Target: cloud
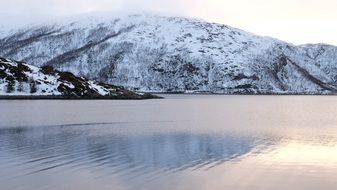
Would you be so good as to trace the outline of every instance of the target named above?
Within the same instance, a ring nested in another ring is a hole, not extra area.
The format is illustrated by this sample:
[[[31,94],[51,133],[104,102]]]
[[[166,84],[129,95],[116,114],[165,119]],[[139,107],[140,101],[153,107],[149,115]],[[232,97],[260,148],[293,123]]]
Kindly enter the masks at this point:
[[[34,15],[53,15],[57,16],[62,15],[66,15],[83,13],[95,11],[118,11],[133,12],[137,11],[155,12],[178,13],[188,9],[188,6],[192,4],[193,1],[189,0],[185,1],[175,0],[28,0],[12,0],[8,1],[0,1],[0,7],[6,7],[6,9],[0,10],[0,13],[9,13],[27,15],[27,14]]]
[[[57,17],[82,14],[91,12],[108,11],[124,13],[140,13],[145,12],[149,13],[162,14],[170,16],[183,16],[203,19],[212,22],[222,23],[247,30],[262,35],[268,35],[295,43],[322,42],[337,44],[337,40],[331,35],[337,33],[337,11],[335,11],[337,4],[336,0],[265,0],[0,0],[0,25],[25,24]]]
[[[93,12],[108,12],[106,11],[124,14],[147,13],[151,13],[170,16],[187,16],[194,17],[195,15],[189,13],[193,12],[193,5],[203,0],[195,0],[193,4],[191,0],[187,0],[183,1],[179,0],[28,0],[18,0],[2,1],[0,0],[0,7],[6,7],[0,10],[0,26],[16,27],[32,23],[45,21],[59,17],[63,17],[72,15],[76,15]]]

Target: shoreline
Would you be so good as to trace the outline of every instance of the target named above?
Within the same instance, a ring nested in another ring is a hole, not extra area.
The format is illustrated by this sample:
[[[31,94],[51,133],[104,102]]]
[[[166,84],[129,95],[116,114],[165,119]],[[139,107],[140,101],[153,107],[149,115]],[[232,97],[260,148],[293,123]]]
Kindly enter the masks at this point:
[[[292,96],[290,95],[299,96],[337,96],[337,92],[335,93],[316,93],[296,92],[291,92],[279,93],[275,92],[257,93],[223,93],[205,92],[148,92],[155,95],[206,95],[225,96]],[[138,92],[141,93],[145,93],[143,92]]]
[[[28,95],[20,96],[16,95],[14,96],[0,95],[0,100],[143,100],[156,99],[160,99],[164,98],[156,95],[154,95],[150,94],[152,95],[148,95],[137,97],[110,97],[112,96],[104,97],[80,97],[60,96],[26,96]]]
[[[229,93],[167,93],[159,92],[157,93],[150,93],[152,94],[147,96],[141,97],[88,97],[80,97],[58,96],[20,96],[16,95],[14,96],[0,95],[0,100],[140,100],[161,99],[165,99],[165,97],[160,96],[162,95],[183,95],[181,96],[187,95],[204,96],[202,95],[208,96],[206,95],[219,96],[337,96],[337,94],[325,94],[293,93],[269,93],[257,94]]]

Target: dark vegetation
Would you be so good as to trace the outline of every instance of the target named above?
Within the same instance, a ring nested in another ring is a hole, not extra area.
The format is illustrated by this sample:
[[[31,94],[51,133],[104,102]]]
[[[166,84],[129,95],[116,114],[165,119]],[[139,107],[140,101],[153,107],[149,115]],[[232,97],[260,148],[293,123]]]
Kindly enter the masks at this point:
[[[101,83],[95,82],[91,82],[87,79],[83,77],[78,77],[69,72],[62,72],[55,69],[51,66],[44,66],[40,68],[41,74],[55,76],[60,84],[56,86],[58,92],[62,94],[61,96],[5,96],[0,98],[13,99],[141,99],[160,98],[150,94],[140,94],[129,91],[121,87],[108,84]],[[6,82],[6,93],[10,94],[12,92],[16,90],[20,92],[24,92],[24,84],[29,85],[30,89],[29,93],[33,95],[33,94],[37,92],[39,85],[43,83],[48,84],[47,76],[43,81],[42,79],[36,80],[32,77],[27,76],[27,74],[32,72],[26,64],[22,62],[13,62],[6,59],[0,58],[0,82]],[[104,95],[98,91],[93,87],[91,83],[93,83],[97,86],[104,87],[105,92]]]

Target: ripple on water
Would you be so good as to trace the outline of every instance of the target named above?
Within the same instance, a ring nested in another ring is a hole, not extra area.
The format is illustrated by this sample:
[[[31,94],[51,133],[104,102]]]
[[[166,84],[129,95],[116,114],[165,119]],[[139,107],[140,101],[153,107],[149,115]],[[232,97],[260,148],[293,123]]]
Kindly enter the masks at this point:
[[[104,130],[101,125],[98,129],[95,125],[83,125],[81,129],[77,128],[72,128],[76,125],[69,125],[65,127],[16,128],[6,129],[0,129],[1,145],[1,151],[15,156],[23,162],[16,163],[18,167],[26,168],[20,172],[26,175],[34,174],[50,170],[65,169],[74,169],[84,167],[94,171],[102,168],[110,174],[114,174],[125,173],[125,175],[132,174],[140,174],[146,170],[153,171],[159,170],[176,171],[205,169],[211,165],[221,164],[235,159],[250,152],[256,145],[257,139],[253,137],[237,136],[230,134],[196,134],[182,133],[154,134],[132,135],[117,133],[110,129],[104,134],[95,135],[95,130]],[[3,163],[9,160],[2,159]]]

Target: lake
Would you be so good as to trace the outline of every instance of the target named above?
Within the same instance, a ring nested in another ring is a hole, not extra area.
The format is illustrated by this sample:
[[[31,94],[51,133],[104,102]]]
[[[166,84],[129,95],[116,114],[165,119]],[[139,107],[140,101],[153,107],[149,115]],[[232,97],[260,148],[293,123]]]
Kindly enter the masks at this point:
[[[289,189],[300,190],[336,190],[337,176],[337,97],[331,96],[231,96],[209,95],[165,95],[166,99],[129,101],[89,100],[78,101],[68,100],[20,100],[0,100],[0,190],[72,190],[76,189],[87,190],[197,190],[244,190],[282,190]]]

